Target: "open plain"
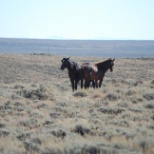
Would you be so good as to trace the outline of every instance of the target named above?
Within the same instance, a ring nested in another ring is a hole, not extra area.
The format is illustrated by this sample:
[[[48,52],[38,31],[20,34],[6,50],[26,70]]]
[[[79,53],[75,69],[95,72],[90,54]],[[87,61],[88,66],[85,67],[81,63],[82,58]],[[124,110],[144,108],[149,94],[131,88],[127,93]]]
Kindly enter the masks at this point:
[[[68,76],[67,70],[61,71],[60,69],[62,56],[48,55],[44,54],[12,55],[1,54],[0,57],[0,153],[5,154],[82,154],[154,154],[154,68],[154,58],[143,58],[137,59],[127,58],[116,58],[113,72],[107,72],[104,79],[102,87],[98,89],[89,88],[85,90],[80,88],[80,82],[78,85],[78,90],[72,93],[71,85]],[[106,60],[106,58],[94,57],[72,57],[70,59],[79,63],[88,62],[94,63]]]

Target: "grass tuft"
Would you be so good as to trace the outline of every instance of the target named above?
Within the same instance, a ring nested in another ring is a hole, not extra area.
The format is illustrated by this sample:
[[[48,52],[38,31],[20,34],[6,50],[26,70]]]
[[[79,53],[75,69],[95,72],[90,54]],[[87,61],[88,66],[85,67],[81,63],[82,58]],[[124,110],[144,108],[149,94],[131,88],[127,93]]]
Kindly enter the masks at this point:
[[[72,95],[75,97],[86,97],[87,95],[87,93],[85,92],[76,92]]]
[[[5,126],[5,124],[1,123],[0,124],[0,128],[4,128]]]
[[[17,93],[22,96],[29,99],[36,100],[44,100],[48,98],[47,94],[46,93],[46,88],[44,86],[40,85],[39,87],[34,87],[34,86],[30,88],[19,89],[21,90],[18,92]]]
[[[55,130],[51,131],[51,134],[56,137],[59,138],[63,138],[61,139],[65,138],[67,133],[66,132],[66,131],[59,129],[57,130]]]
[[[19,122],[21,123],[19,124],[22,125],[22,126],[30,128],[30,129],[33,128],[39,127],[39,124],[37,119],[32,118],[24,121]]]
[[[0,137],[6,137],[10,134],[8,130],[3,129],[1,130],[0,131]]]
[[[40,150],[39,146],[36,144],[32,142],[33,143],[29,142],[24,142],[24,146],[27,152],[28,151],[30,153],[39,152]]]
[[[84,126],[80,125],[76,125],[73,131],[74,132],[80,134],[82,136],[83,136],[87,134],[92,134],[92,131],[88,128]]]
[[[147,93],[143,95],[144,98],[149,101],[152,100],[154,100],[154,93]]]
[[[154,85],[154,80],[153,81],[152,79],[151,84]]]
[[[102,107],[99,109],[97,110],[99,111],[106,114],[119,114],[123,112],[124,111],[126,111],[124,109],[120,108],[106,108]]]
[[[120,96],[115,93],[109,93],[111,94],[107,94],[105,98],[111,101],[116,101],[121,98],[120,97]]]
[[[147,104],[146,103],[145,108],[151,109],[154,109],[154,102],[151,102]]]
[[[30,137],[30,133],[22,132],[22,133],[17,135],[17,138],[22,141],[24,141],[28,138]]]

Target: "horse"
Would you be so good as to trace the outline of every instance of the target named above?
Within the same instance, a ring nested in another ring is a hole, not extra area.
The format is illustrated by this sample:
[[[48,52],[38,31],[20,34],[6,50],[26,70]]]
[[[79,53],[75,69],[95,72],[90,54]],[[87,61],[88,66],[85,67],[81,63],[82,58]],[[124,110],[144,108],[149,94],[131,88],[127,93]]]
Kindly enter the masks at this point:
[[[73,92],[75,90],[77,90],[77,85],[80,79],[80,74],[79,70],[80,72],[80,67],[77,63],[70,60],[70,58],[64,58],[60,61],[62,62],[61,69],[62,70],[64,70],[66,67],[68,70],[68,76],[69,76],[72,87]]]
[[[109,68],[112,73],[115,59],[108,59],[108,60],[92,65],[88,63],[85,65],[81,66],[82,73],[85,80],[85,87],[89,87],[90,80],[91,81],[95,81],[95,85],[93,83],[93,87],[96,86],[96,88],[98,88],[98,84],[97,82],[99,79],[99,88],[101,87],[103,80],[104,77],[106,72],[107,72],[107,71]]]
[[[84,63],[81,65],[80,72],[81,84],[81,88],[83,88],[83,81],[85,77],[84,76],[84,68],[87,67],[88,67],[92,64],[88,63]],[[85,89],[90,87],[89,86],[90,82],[92,82],[93,89],[94,87],[95,89],[95,84],[94,80],[89,80],[89,83],[86,83],[86,79],[85,82],[84,87]]]

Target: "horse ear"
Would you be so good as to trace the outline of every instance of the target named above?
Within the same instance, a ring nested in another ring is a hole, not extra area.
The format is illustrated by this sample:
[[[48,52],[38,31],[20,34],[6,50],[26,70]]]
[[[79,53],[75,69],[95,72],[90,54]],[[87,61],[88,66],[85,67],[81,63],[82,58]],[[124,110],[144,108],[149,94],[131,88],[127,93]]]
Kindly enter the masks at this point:
[[[114,59],[111,61],[115,61],[115,57]]]
[[[63,62],[64,58],[60,61]]]
[[[71,58],[69,57],[66,59],[69,60]]]

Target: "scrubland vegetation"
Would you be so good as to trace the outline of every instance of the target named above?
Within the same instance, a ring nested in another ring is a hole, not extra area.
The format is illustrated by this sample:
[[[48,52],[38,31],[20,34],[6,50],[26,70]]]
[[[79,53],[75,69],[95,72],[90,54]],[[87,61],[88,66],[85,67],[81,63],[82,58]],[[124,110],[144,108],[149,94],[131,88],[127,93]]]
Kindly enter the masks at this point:
[[[51,55],[36,55],[0,55],[0,153],[3,154],[79,154],[139,154],[154,154],[154,65],[154,59],[116,59],[113,72],[107,72],[102,85],[101,89],[94,89],[91,87],[88,89],[81,89],[79,83],[77,91],[72,92],[71,85],[68,77],[67,70],[60,71],[61,59],[64,57]],[[88,62],[93,63],[106,60],[106,59],[94,57],[71,57],[71,59],[79,63]]]

